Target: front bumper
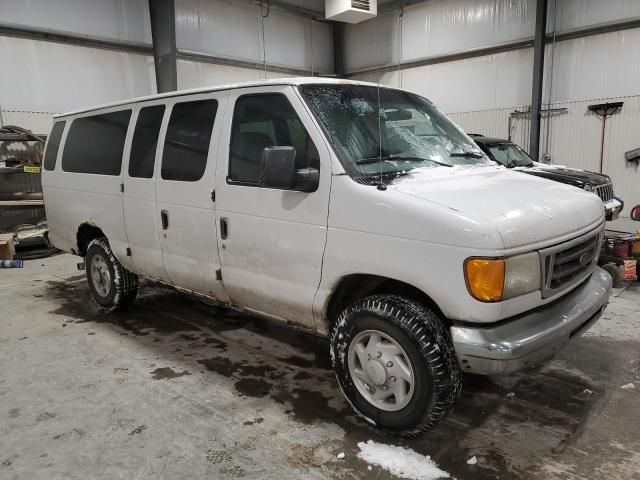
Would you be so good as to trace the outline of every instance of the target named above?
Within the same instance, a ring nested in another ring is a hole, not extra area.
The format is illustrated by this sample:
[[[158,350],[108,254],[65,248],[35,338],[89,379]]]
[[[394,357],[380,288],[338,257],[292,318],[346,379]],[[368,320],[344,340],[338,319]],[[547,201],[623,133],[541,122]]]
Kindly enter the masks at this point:
[[[609,274],[597,266],[591,276],[581,285],[555,302],[507,321],[489,327],[459,326],[451,327],[452,341],[461,367],[464,372],[492,375],[508,374],[542,362],[550,358],[572,338],[580,335],[590,327],[602,314],[608,302],[612,284],[612,280]]]
[[[607,221],[612,221],[618,219],[620,213],[623,208],[624,204],[620,199],[615,197],[604,203],[605,211],[605,217]]]

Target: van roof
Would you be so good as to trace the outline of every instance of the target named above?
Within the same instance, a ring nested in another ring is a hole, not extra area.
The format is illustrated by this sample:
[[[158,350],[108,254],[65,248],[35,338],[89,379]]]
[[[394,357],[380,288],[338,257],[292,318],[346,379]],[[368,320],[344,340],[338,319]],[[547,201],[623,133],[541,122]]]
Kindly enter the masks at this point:
[[[283,78],[245,82],[223,85],[202,87],[157,94],[117,101],[109,103],[76,110],[56,115],[53,115],[55,119],[97,110],[135,103],[187,95],[242,88],[261,86],[278,85],[292,85],[294,86],[306,84],[344,84],[357,85],[378,86],[374,83],[333,78],[313,77],[296,77],[294,78]]]

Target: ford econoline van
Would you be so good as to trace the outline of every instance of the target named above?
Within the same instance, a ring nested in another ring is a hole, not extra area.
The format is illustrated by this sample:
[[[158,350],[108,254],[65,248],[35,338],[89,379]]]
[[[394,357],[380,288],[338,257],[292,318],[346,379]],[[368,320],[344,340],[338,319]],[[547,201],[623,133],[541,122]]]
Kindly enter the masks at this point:
[[[360,82],[312,78],[256,82],[163,94],[57,115],[45,151],[43,185],[51,241],[60,249],[83,256],[90,290],[97,304],[106,311],[120,309],[134,301],[140,276],[213,298],[220,303],[293,324],[330,338],[330,351],[337,382],[358,415],[385,430],[411,436],[432,428],[451,411],[460,393],[463,372],[491,375],[507,374],[544,361],[598,320],[608,302],[612,278],[597,266],[604,225],[604,206],[596,196],[563,184],[510,171],[489,161],[476,144],[428,100],[406,91]]]

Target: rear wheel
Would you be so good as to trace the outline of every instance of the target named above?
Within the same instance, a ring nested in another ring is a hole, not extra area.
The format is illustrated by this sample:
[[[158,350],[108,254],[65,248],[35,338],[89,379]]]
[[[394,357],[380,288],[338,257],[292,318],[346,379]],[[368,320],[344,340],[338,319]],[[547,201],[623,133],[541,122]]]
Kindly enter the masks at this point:
[[[461,392],[461,374],[455,353],[441,321],[434,313],[419,303],[392,295],[379,295],[363,299],[348,307],[340,316],[331,336],[331,350],[333,365],[339,385],[356,412],[366,420],[385,430],[406,436],[414,436],[431,429],[450,413]]]
[[[121,309],[130,304],[136,299],[138,284],[137,276],[124,268],[115,257],[106,238],[102,237],[90,241],[85,259],[85,268],[90,291],[94,299],[104,311],[109,312]]]

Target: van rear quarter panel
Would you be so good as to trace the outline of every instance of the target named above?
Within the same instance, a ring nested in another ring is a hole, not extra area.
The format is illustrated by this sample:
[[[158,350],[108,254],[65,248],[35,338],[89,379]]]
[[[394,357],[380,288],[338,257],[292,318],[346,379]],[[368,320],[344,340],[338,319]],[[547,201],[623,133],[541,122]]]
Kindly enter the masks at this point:
[[[62,168],[62,159],[71,122],[80,115],[59,118],[66,121],[65,131],[62,137],[55,168],[51,171],[43,170],[42,178],[44,199],[49,231],[49,237],[54,246],[66,252],[78,252],[77,235],[80,225],[86,223],[100,228],[108,239],[115,255],[126,266],[126,250],[128,246],[123,215],[122,194],[120,190],[121,174],[116,176],[65,172]],[[122,108],[103,110],[99,113],[122,110]]]

